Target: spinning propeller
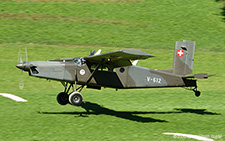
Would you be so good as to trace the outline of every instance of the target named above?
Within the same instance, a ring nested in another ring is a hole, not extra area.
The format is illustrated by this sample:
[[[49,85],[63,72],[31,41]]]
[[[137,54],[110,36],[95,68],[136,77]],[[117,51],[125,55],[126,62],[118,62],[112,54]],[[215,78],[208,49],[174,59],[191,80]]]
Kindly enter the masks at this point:
[[[25,47],[25,54],[23,60],[21,54],[21,49],[19,49],[18,58],[18,64],[15,66],[20,69],[21,69],[21,75],[19,84],[19,88],[22,89],[23,89],[24,85],[23,76],[23,71],[25,71],[29,70],[29,69],[26,64],[27,64],[28,61],[27,50]]]

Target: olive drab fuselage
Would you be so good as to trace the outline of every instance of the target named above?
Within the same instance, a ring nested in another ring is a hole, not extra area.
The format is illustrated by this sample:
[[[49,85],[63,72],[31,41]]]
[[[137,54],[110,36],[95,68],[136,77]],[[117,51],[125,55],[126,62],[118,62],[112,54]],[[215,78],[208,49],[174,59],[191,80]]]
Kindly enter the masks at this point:
[[[185,83],[181,77],[177,75],[167,72],[158,70],[154,70],[142,67],[136,66],[127,66],[115,68],[111,70],[107,68],[105,69],[99,68],[93,76],[88,86],[107,87],[119,89],[134,88],[139,88],[162,87],[178,87],[185,86]],[[96,66],[84,61],[82,64],[81,61],[82,59],[78,58],[76,59],[80,59],[80,62],[73,61],[67,62],[43,61],[36,61],[26,62],[31,66],[37,66],[30,70],[29,74],[32,76],[64,82],[74,83],[75,79],[75,74],[77,71],[77,84],[81,85],[86,84],[87,80],[94,70]]]
[[[139,50],[131,49],[126,49],[100,54],[101,50],[96,53],[93,51],[88,57],[71,58],[51,59],[47,61],[22,61],[20,56],[20,63],[15,66],[23,71],[28,71],[30,76],[32,76],[52,80],[60,81],[63,85],[65,87],[64,92],[60,92],[57,97],[58,103],[62,105],[69,103],[73,105],[79,105],[84,101],[80,92],[85,86],[88,88],[101,89],[101,87],[106,87],[118,89],[141,88],[151,88],[174,87],[190,87],[190,90],[194,90],[196,97],[200,96],[200,91],[197,91],[197,79],[205,79],[211,76],[205,73],[203,73],[192,75],[192,71],[193,67],[195,46],[195,41],[191,41],[183,40],[183,42],[176,42],[175,47],[174,60],[173,64],[173,68],[170,68],[161,70],[157,70],[141,67],[136,65],[138,59],[145,59],[150,58],[155,56]],[[69,93],[72,86],[74,92]],[[81,85],[78,89],[77,85]],[[136,60],[132,63],[131,60]]]

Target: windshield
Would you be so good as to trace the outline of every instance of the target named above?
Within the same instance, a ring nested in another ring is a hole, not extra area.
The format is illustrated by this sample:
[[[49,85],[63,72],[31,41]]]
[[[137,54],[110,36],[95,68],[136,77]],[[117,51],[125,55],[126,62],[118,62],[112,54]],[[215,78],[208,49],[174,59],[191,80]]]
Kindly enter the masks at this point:
[[[83,66],[85,64],[85,60],[81,57],[80,58],[76,58],[72,61],[79,66]]]

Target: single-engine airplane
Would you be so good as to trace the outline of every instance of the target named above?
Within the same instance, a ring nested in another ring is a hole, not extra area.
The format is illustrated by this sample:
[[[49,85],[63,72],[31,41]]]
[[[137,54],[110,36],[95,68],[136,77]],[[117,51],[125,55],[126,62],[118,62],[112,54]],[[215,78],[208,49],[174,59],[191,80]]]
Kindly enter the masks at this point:
[[[139,50],[133,49],[124,49],[116,51],[100,54],[101,50],[99,50],[96,54],[95,51],[91,52],[89,56],[85,57],[73,58],[51,59],[46,61],[23,61],[15,66],[23,71],[27,71],[31,77],[32,76],[52,80],[60,81],[64,87],[64,91],[59,93],[57,97],[58,104],[65,105],[69,103],[73,105],[79,106],[83,102],[83,98],[80,92],[85,86],[88,88],[101,89],[101,87],[106,87],[118,89],[145,88],[152,88],[175,87],[184,87],[194,91],[196,96],[200,96],[200,91],[197,90],[197,79],[205,79],[214,75],[210,75],[203,73],[192,75],[192,70],[193,66],[195,45],[195,41],[191,41],[183,40],[183,42],[176,42],[175,49],[173,68],[158,70],[141,67],[136,65],[138,59],[145,59],[150,58],[155,56]],[[72,93],[69,92],[72,86]],[[76,85],[80,85],[79,89]],[[132,63],[131,60],[136,60]]]

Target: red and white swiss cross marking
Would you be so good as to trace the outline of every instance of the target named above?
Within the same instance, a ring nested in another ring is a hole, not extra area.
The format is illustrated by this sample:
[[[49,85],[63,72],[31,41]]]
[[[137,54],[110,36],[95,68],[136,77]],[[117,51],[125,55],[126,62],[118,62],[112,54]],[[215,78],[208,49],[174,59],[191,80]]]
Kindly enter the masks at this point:
[[[180,58],[181,57],[184,55],[184,51],[181,49],[180,48],[177,52],[177,54]]]

